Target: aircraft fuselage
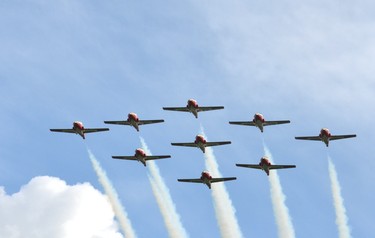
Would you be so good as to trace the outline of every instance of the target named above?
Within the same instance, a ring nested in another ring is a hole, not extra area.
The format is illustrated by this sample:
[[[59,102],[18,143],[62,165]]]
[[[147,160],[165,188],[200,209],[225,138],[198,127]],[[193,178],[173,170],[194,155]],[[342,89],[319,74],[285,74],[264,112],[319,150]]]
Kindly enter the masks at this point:
[[[331,134],[329,130],[330,129],[324,128],[322,128],[320,132],[319,136],[324,143],[325,143],[328,148],[329,145],[329,140],[331,136]]]
[[[196,143],[197,147],[201,149],[203,153],[205,153],[205,149],[206,145],[207,142],[203,136],[204,135],[197,135],[195,141],[195,145]]]
[[[75,134],[79,134],[83,139],[85,139],[84,130],[84,126],[82,122],[78,121],[74,121],[73,124],[73,130],[77,133]]]
[[[146,154],[144,150],[140,148],[139,148],[135,150],[135,155],[134,155],[137,159],[140,162],[145,166],[146,166],[146,162],[145,160]]]
[[[197,118],[198,118],[198,114],[199,108],[197,101],[193,99],[189,99],[187,103],[187,107],[192,114]]]
[[[257,128],[258,127],[261,131],[262,133],[263,131],[263,124],[265,121],[264,116],[261,114],[260,113],[256,113],[254,116],[253,121]]]
[[[138,126],[139,119],[136,113],[130,113],[128,114],[128,118],[127,120],[131,125],[132,126],[138,131],[139,131],[139,124]]]

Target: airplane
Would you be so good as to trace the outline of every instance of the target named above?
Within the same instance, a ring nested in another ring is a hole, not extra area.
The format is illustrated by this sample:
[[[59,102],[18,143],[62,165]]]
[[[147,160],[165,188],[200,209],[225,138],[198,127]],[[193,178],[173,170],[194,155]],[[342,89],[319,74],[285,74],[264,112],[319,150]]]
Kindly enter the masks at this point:
[[[172,156],[168,155],[150,156],[146,155],[145,151],[143,149],[139,148],[135,150],[135,155],[133,156],[112,156],[112,158],[117,159],[129,160],[133,160],[141,162],[145,167],[146,165],[146,161],[151,160],[161,159],[168,158],[172,158],[170,157]]]
[[[138,132],[139,130],[139,126],[142,125],[165,122],[163,121],[165,120],[139,120],[139,118],[136,113],[132,113],[134,112],[130,113],[129,112],[127,120],[121,121],[104,121],[104,123],[108,124],[127,125],[133,126]]]
[[[214,178],[212,178],[212,177],[208,171],[204,171],[201,173],[201,177],[196,179],[178,179],[179,182],[185,182],[198,183],[202,183],[207,185],[210,190],[211,188],[211,183],[221,182],[226,181],[235,180],[238,178],[234,177]]]
[[[288,120],[269,121],[267,121],[265,120],[263,115],[259,113],[256,113],[252,121],[231,121],[228,123],[232,124],[237,125],[254,126],[255,126],[259,128],[262,133],[263,131],[263,127],[266,126],[273,125],[290,123],[290,121]]]
[[[236,164],[236,166],[241,167],[259,169],[264,170],[266,173],[268,177],[269,175],[269,171],[273,169],[281,169],[292,168],[296,168],[296,166],[294,165],[272,165],[271,163],[266,156],[263,156],[260,161],[259,164]]]
[[[79,134],[84,140],[85,138],[85,134],[88,133],[99,132],[103,131],[107,131],[110,129],[106,128],[84,128],[84,126],[82,122],[78,121],[74,121],[73,124],[73,128],[71,129],[50,129],[50,131],[55,132],[59,132],[72,133]]]
[[[196,147],[197,147],[202,150],[203,153],[205,153],[205,149],[206,147],[222,145],[229,144],[231,144],[231,141],[212,142],[207,142],[203,135],[197,135],[194,142],[180,143],[171,143],[171,145],[176,146]]]
[[[196,117],[194,118],[198,118],[198,112],[205,111],[215,110],[224,109],[224,107],[222,106],[208,106],[202,107],[198,106],[198,105],[197,101],[193,99],[189,99],[187,103],[186,107],[163,107],[163,110],[178,111],[186,112],[190,112]]]
[[[333,140],[344,139],[349,138],[356,137],[356,134],[344,135],[332,135],[329,130],[330,129],[324,128],[322,128],[319,135],[317,136],[309,136],[299,137],[295,137],[295,139],[300,140],[310,140],[319,141],[323,141],[328,148],[329,145],[329,141]]]

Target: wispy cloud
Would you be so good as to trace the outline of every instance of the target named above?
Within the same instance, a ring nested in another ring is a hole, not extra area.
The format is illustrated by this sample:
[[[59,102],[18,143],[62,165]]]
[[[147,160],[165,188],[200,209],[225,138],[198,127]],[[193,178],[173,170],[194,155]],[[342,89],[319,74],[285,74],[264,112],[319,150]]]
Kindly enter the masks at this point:
[[[291,238],[295,237],[295,233],[290,214],[288,208],[285,203],[286,197],[282,190],[282,187],[276,169],[270,173],[269,178],[271,197],[275,218],[278,229],[278,234],[280,238]],[[268,157],[271,163],[273,163],[272,155],[270,151],[264,143],[263,143],[266,156]]]
[[[236,210],[233,205],[224,183],[218,183],[211,187],[214,204],[214,207],[218,224],[222,237],[233,237],[237,238],[239,237],[243,237],[242,233],[237,220],[236,214]],[[222,177],[217,163],[212,148],[208,147],[204,153],[206,166],[209,171],[213,177]],[[203,127],[201,125],[201,131],[203,136],[206,137],[204,133]]]
[[[349,238],[351,237],[350,230],[348,223],[348,218],[346,214],[346,211],[343,198],[341,194],[341,189],[335,167],[330,157],[328,155],[328,164],[329,174],[331,182],[331,186],[333,199],[333,203],[335,208],[336,214],[336,222],[338,229],[340,238]]]
[[[158,167],[154,161],[148,161],[147,166],[150,172],[151,176],[149,178],[153,192],[162,215],[167,229],[170,237],[176,237],[183,238],[188,237],[187,233],[181,222],[179,214],[177,212],[176,207],[171,197],[169,190],[164,181],[161,175]],[[151,155],[151,151],[149,150],[147,145],[144,139],[140,137],[141,144],[146,154]]]
[[[119,222],[121,228],[127,238],[135,238],[136,236],[135,232],[128,217],[126,212],[119,199],[117,193],[115,189],[112,185],[104,170],[100,165],[98,161],[89,149],[87,149],[92,165],[98,177],[99,182],[100,182],[103,187],[106,194],[107,195],[112,206],[112,208]]]

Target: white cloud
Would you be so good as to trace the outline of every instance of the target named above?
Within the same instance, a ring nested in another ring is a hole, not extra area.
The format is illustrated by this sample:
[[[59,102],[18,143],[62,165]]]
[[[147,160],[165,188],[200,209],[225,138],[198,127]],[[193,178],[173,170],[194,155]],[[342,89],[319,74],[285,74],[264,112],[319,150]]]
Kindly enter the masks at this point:
[[[118,231],[118,227],[114,220],[114,215],[106,196],[87,183],[72,185],[67,185],[65,181],[54,177],[42,176],[33,178],[30,182],[22,187],[19,192],[9,195],[5,191],[3,187],[0,187],[0,237],[16,238],[21,237],[55,238],[64,237],[96,238],[103,237],[118,238],[123,237]]]

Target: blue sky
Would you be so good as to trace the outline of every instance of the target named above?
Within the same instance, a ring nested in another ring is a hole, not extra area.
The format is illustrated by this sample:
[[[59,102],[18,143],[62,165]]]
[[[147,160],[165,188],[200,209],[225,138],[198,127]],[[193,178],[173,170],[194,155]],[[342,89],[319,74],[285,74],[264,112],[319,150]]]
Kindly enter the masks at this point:
[[[141,164],[111,159],[111,155],[131,154],[140,146],[139,135],[143,137],[153,154],[172,154],[172,159],[157,162],[161,173],[165,179],[184,225],[191,237],[219,237],[210,191],[203,186],[177,183],[177,178],[198,176],[204,168],[204,157],[199,149],[171,147],[170,142],[192,141],[202,125],[209,140],[231,140],[233,144],[213,149],[223,176],[237,176],[238,180],[226,185],[237,212],[238,221],[245,237],[277,237],[277,231],[270,198],[269,184],[264,173],[235,167],[234,163],[257,163],[263,154],[262,137],[272,153],[276,163],[296,164],[298,169],[278,172],[297,237],[338,237],[328,174],[327,152],[331,156],[337,171],[353,237],[374,237],[372,226],[375,190],[370,181],[374,180],[374,134],[372,128],[374,113],[371,107],[375,102],[375,71],[373,64],[375,57],[374,3],[370,1],[303,1],[249,1],[176,1],[155,2],[113,1],[109,2],[89,1],[4,1],[0,3],[0,105],[1,113],[0,184],[9,195],[14,193],[36,176],[45,175],[57,177],[72,185],[87,182],[102,191],[87,155],[86,146],[94,153],[112,181],[139,237],[168,236],[147,177],[147,171]],[[50,133],[49,128],[69,128],[74,120],[80,120],[88,127],[103,127],[103,120],[122,120],[130,112],[135,112],[143,119],[165,119],[165,123],[141,127],[140,134],[130,127],[110,126],[109,132],[88,135],[86,141],[75,135]],[[266,119],[290,119],[291,124],[265,128],[262,136],[258,129],[228,125],[229,120],[250,120],[255,112],[263,113]],[[224,105],[225,110],[201,113],[198,120],[188,114],[163,111],[162,106],[184,106],[189,98],[195,98],[200,105]],[[321,143],[294,140],[294,136],[317,135],[322,127],[327,127],[335,134],[356,133],[358,138],[332,142],[328,149]]]

